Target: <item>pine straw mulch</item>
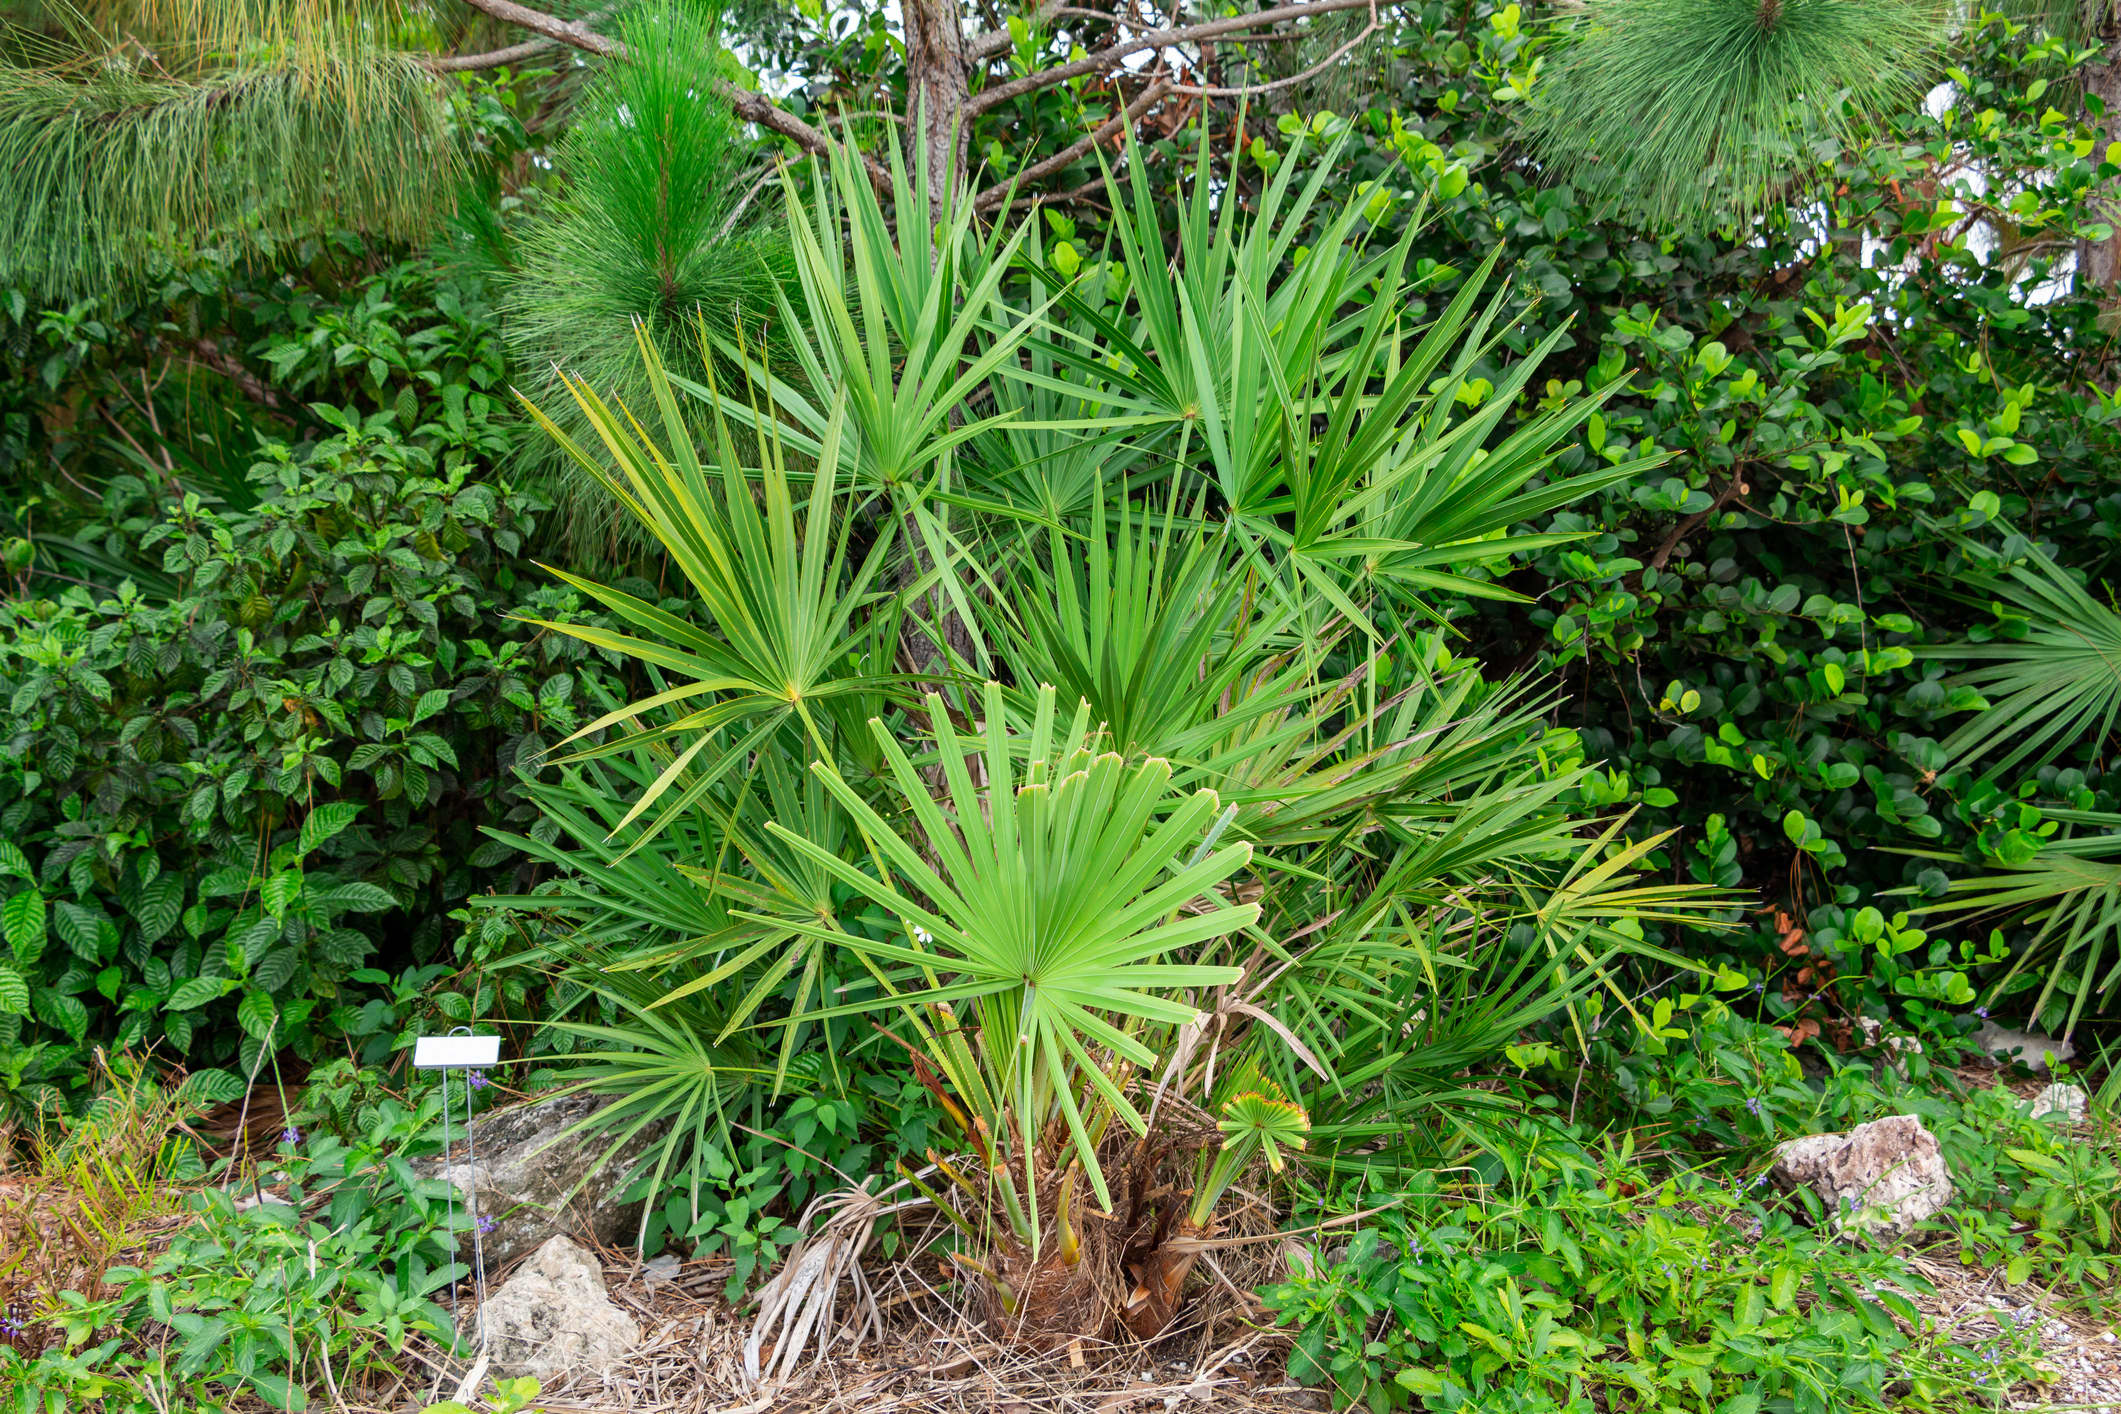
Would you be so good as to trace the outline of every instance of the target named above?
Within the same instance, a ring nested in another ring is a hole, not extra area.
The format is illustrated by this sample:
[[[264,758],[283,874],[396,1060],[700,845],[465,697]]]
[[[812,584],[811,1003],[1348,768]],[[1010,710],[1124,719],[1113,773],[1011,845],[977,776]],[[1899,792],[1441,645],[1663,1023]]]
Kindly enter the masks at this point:
[[[639,1325],[644,1339],[621,1364],[546,1387],[536,1406],[553,1414],[863,1414],[1075,1414],[1128,1409],[1297,1411],[1327,1408],[1324,1397],[1289,1383],[1282,1369],[1288,1336],[1267,1326],[1268,1314],[1237,1282],[1262,1279],[1248,1270],[1225,1288],[1199,1293],[1173,1330],[1149,1346],[1079,1342],[1051,1356],[1030,1356],[988,1340],[906,1263],[874,1270],[884,1333],[858,1347],[836,1346],[821,1361],[806,1357],[793,1376],[774,1388],[755,1388],[745,1380],[742,1353],[751,1318],[722,1297],[731,1267],[724,1257],[659,1268],[607,1247],[599,1252],[611,1299]],[[413,1351],[427,1381],[412,1400],[451,1395],[466,1365],[431,1346]]]

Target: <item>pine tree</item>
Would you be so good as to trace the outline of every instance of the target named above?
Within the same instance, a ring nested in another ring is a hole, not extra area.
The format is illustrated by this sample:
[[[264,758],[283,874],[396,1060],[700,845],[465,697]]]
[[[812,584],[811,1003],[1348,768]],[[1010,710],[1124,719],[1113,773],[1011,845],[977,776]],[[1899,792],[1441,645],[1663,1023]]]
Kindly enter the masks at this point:
[[[1931,0],[1592,0],[1560,21],[1570,36],[1536,88],[1527,126],[1553,178],[1605,199],[1616,210],[1657,228],[1756,216],[1798,197],[1823,152],[1838,152],[1854,141],[1864,117],[1917,99],[1931,59],[1944,37],[1943,14]]]
[[[423,61],[386,44],[395,22],[390,7],[359,0],[97,0],[85,6],[39,4],[18,12],[0,35],[0,171],[0,282],[55,298],[99,289],[156,261],[178,262],[209,245],[260,253],[333,223],[404,239],[426,230],[462,165],[449,131],[447,96]]]

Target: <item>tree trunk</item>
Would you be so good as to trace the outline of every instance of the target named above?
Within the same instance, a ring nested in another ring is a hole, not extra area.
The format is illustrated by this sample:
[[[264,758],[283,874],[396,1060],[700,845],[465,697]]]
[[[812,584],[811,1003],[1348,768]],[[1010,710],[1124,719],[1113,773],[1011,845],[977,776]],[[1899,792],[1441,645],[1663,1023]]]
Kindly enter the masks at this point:
[[[939,206],[965,184],[968,146],[964,109],[968,93],[968,72],[958,0],[903,0],[908,72],[908,141],[918,161],[925,161],[930,199]]]
[[[2102,145],[2121,139],[2121,0],[2086,0],[2084,15],[2087,38],[2101,49],[2101,57],[2083,71],[2086,96],[2096,95],[2105,108],[2097,123]],[[2079,291],[2102,301],[2105,320],[2112,320],[2121,309],[2115,286],[2121,275],[2121,193],[2110,192],[2100,201],[2100,215],[2117,230],[2104,241],[2079,241],[2077,248]]]

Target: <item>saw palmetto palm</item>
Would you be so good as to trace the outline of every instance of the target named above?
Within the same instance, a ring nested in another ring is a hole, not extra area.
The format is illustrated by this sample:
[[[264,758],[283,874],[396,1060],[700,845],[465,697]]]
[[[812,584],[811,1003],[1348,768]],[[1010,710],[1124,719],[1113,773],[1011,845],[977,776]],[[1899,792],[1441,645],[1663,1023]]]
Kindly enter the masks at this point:
[[[2052,810],[2046,813],[2068,832],[2044,841],[2030,860],[2002,863],[2000,871],[1951,881],[1945,900],[1915,910],[1918,914],[1948,919],[2005,921],[2026,931],[2007,970],[1989,987],[1992,997],[2009,994],[2019,976],[2039,967],[2047,969],[2031,1006],[2035,1017],[2059,1016],[2060,1036],[2067,1037],[2080,1022],[2093,999],[2108,1005],[2121,993],[2121,816],[2110,812]],[[1950,859],[1925,850],[1922,857]]]
[[[1945,739],[1944,750],[1954,765],[1977,766],[1985,774],[2008,780],[2007,773],[2042,768],[2074,752],[2072,764],[2086,766],[2111,756],[2121,709],[2121,615],[2031,543],[2013,538],[2013,559],[1962,577],[1962,585],[1986,594],[1999,622],[1982,640],[1919,649],[1923,656],[1967,666],[1946,684],[1976,691],[1988,704]],[[2000,996],[2030,967],[2046,967],[2033,1010],[2042,1014],[2060,999],[2063,1034],[2074,1028],[2094,996],[2106,1002],[2121,994],[2121,963],[2113,960],[2121,928],[2121,864],[2121,816],[2085,810],[2050,810],[2064,833],[2044,840],[2030,859],[2003,862],[2003,871],[1952,881],[1947,899],[1917,911],[1937,916],[2004,920],[2025,928],[2011,965],[1991,990]]]
[[[825,926],[790,925],[851,950],[877,967],[887,992],[858,1009],[897,1008],[913,1020],[1000,1182],[1018,1190],[1023,1212],[1036,1212],[1037,1158],[1049,1124],[1058,1120],[1098,1200],[1111,1207],[1097,1142],[1112,1118],[1140,1134],[1146,1124],[1123,1088],[1125,1076],[1157,1064],[1156,1037],[1196,1015],[1188,993],[1235,980],[1235,967],[1209,961],[1201,946],[1250,926],[1258,908],[1229,903],[1216,889],[1251,860],[1249,844],[1215,844],[1220,801],[1208,790],[1175,796],[1166,761],[1132,761],[1101,747],[1087,705],[1061,719],[1052,688],[1040,691],[1030,720],[1014,731],[999,686],[987,685],[979,735],[962,739],[937,698],[928,699],[935,767],[945,784],[940,799],[931,795],[928,776],[880,722],[876,725],[891,767],[890,819],[822,763],[816,768],[876,853],[875,873],[783,825],[773,829],[849,887],[886,909],[904,932],[890,941]]]
[[[642,333],[639,348],[668,449],[648,438],[630,409],[612,407],[578,379],[566,383],[609,462],[593,454],[533,405],[532,414],[578,466],[602,480],[616,500],[645,526],[683,577],[705,619],[698,624],[616,587],[553,570],[634,630],[537,621],[683,681],[607,713],[568,739],[573,742],[619,726],[628,730],[615,740],[582,749],[575,760],[652,744],[667,749],[668,761],[617,826],[621,831],[652,809],[662,806],[632,844],[637,848],[783,727],[794,723],[813,744],[824,740],[815,707],[822,698],[874,689],[877,684],[844,671],[867,626],[858,617],[890,548],[891,526],[885,524],[858,561],[851,552],[852,521],[841,508],[842,416],[836,409],[823,428],[806,503],[798,506],[783,444],[769,435],[761,440],[757,483],[740,457],[726,421],[718,419],[718,461],[702,460],[653,343]],[[718,752],[696,767],[709,745],[718,742]]]

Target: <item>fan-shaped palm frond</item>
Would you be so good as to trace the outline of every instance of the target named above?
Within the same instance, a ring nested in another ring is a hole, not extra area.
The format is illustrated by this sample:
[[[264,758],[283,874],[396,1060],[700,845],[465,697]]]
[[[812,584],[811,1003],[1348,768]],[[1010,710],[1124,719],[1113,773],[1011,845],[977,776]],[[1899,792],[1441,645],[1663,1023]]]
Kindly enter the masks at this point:
[[[2035,547],[2025,543],[2022,558],[1997,570],[1969,574],[1962,583],[1991,596],[2003,624],[1987,640],[1925,648],[1922,656],[1972,665],[1947,684],[1974,688],[1990,705],[1955,731],[1943,745],[1955,766],[1985,761],[1984,770],[2000,776],[2022,765],[2041,766],[2068,752],[2087,762],[2105,753],[2121,708],[2121,616]]]
[[[2014,536],[2008,561],[1964,576],[1961,583],[1988,596],[2000,622],[1982,641],[1927,647],[1922,656],[1971,665],[1946,683],[1978,692],[1988,704],[1943,742],[1954,766],[1974,766],[1995,777],[2061,760],[2088,767],[2111,752],[2121,705],[2121,617],[2036,547]],[[2047,812],[2068,831],[2043,841],[2031,860],[2003,862],[2004,872],[1951,881],[1948,899],[1916,911],[1944,917],[2009,919],[2033,930],[1993,990],[1999,996],[2031,965],[2048,968],[2033,1009],[2044,1014],[2059,995],[2068,999],[2063,1034],[2075,1026],[2093,995],[2109,1001],[2121,992],[2121,961],[2100,966],[2121,931],[2121,866],[2105,860],[2121,854],[2121,817],[2076,809]],[[1922,850],[1922,858],[1954,858]]]
[[[1019,683],[1057,687],[1065,700],[1082,700],[1121,755],[1168,757],[1178,769],[1197,761],[1207,744],[1241,723],[1228,721],[1230,689],[1268,658],[1289,616],[1277,607],[1260,607],[1227,534],[1178,517],[1174,506],[1161,513],[1100,499],[1078,532],[1024,535],[1009,569],[998,577],[1000,592],[974,604],[987,644]],[[1263,691],[1247,695],[1254,715],[1273,706]]]
[[[2003,872],[1952,880],[1946,900],[1915,910],[1918,914],[1962,920],[1992,918],[2030,929],[2005,973],[1989,989],[1992,996],[2009,995],[2017,978],[2031,968],[2045,967],[2047,973],[2032,1004],[2033,1015],[2046,1019],[2056,1002],[2066,1003],[2059,1016],[2061,1037],[2068,1037],[2094,998],[2107,1005],[2121,994],[2121,814],[2056,809],[2047,813],[2072,832],[2044,841],[2034,857],[2022,863],[2004,863]],[[1924,851],[1923,857],[1945,859],[1951,857]],[[2076,833],[2083,826],[2097,833]]]
[[[668,553],[710,622],[702,628],[620,589],[555,570],[555,574],[613,612],[634,632],[541,621],[542,625],[687,680],[603,715],[568,739],[572,742],[624,724],[629,734],[579,752],[575,760],[668,743],[673,755],[614,830],[623,830],[660,802],[661,808],[629,848],[639,848],[792,720],[822,749],[818,700],[876,686],[844,671],[863,634],[855,620],[891,542],[889,525],[856,565],[849,550],[853,524],[840,507],[842,417],[837,409],[824,429],[807,505],[799,517],[782,448],[771,436],[761,447],[758,495],[724,421],[717,417],[718,458],[703,462],[653,343],[637,330],[637,345],[669,450],[650,442],[627,410],[615,411],[597,394],[571,377],[566,384],[612,462],[611,470],[532,404],[531,413],[580,468],[600,480]],[[746,723],[748,735],[694,769],[704,749],[737,723]]]
[[[961,741],[937,697],[927,699],[936,756],[948,793],[939,802],[913,761],[878,722],[903,826],[887,819],[821,762],[816,768],[879,856],[876,876],[785,827],[769,827],[898,919],[907,941],[882,941],[832,927],[797,927],[849,949],[884,970],[887,994],[851,1009],[902,1008],[911,1017],[997,1164],[1038,1153],[1048,1124],[1063,1120],[1075,1157],[1107,1212],[1112,1207],[1097,1144],[1111,1118],[1142,1135],[1147,1125],[1120,1086],[1126,1070],[1155,1067],[1155,1032],[1185,1023],[1196,1014],[1185,993],[1235,980],[1235,967],[1174,959],[1253,923],[1258,909],[1227,904],[1214,890],[1249,861],[1249,844],[1214,846],[1218,802],[1211,791],[1173,797],[1167,762],[1131,763],[1097,745],[1087,705],[1061,724],[1052,687],[1041,690],[1027,731],[1011,733],[1000,687],[989,683],[984,693],[984,740]],[[1022,1212],[1038,1212],[1035,1167],[1027,1157],[1016,1174],[998,1173],[995,1181],[1023,1186]]]
[[[694,996],[675,1006],[654,1006],[654,985],[639,975],[602,968],[593,952],[562,975],[581,989],[583,1003],[602,1003],[613,1014],[608,1022],[561,1015],[544,1024],[578,1050],[553,1058],[566,1082],[553,1096],[584,1094],[608,1097],[605,1104],[552,1138],[555,1143],[581,1134],[605,1149],[583,1178],[585,1183],[637,1140],[647,1140],[630,1173],[612,1177],[624,1182],[645,1173],[649,1192],[660,1192],[666,1180],[682,1177],[693,1198],[696,1220],[698,1196],[710,1182],[703,1164],[711,1148],[733,1151],[725,1114],[733,1099],[759,1084],[766,1071],[746,1037],[717,1039],[724,1019],[709,996]],[[641,1217],[644,1232],[653,1207]]]
[[[1911,102],[1921,91],[1924,69],[1946,34],[1945,6],[1923,0],[1592,0],[1563,20],[1566,35],[1536,88],[1526,119],[1541,159],[1555,178],[1601,196],[1622,212],[1654,224],[1684,224],[1756,215],[1822,166],[1815,144],[1846,145],[1860,117]]]

